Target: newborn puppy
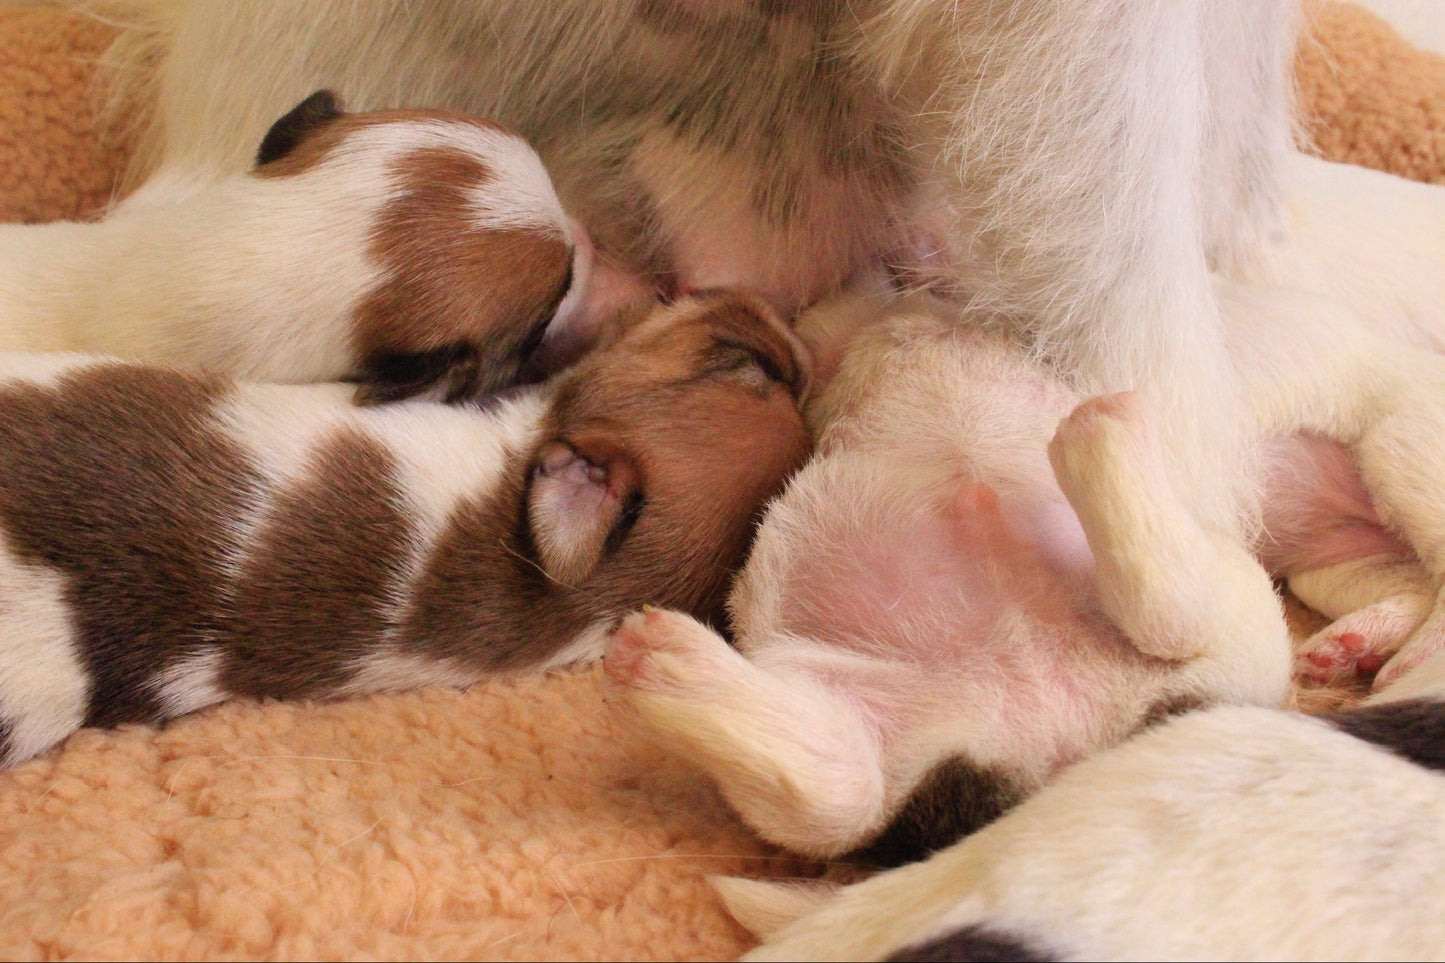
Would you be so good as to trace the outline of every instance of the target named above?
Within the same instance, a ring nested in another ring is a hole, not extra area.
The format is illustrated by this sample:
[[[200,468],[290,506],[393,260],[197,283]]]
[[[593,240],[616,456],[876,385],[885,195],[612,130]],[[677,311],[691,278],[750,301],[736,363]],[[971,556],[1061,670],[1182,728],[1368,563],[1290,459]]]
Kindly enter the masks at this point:
[[[857,851],[882,863],[915,858],[987,823],[1066,766],[1179,709],[1214,702],[1279,705],[1289,681],[1289,641],[1268,574],[1244,548],[1194,523],[1168,479],[1150,409],[1130,393],[1083,401],[1017,343],[1000,335],[963,330],[935,304],[917,298],[889,308],[866,300],[817,310],[803,321],[826,371],[851,328],[882,313],[887,320],[862,329],[808,413],[818,429],[818,453],[771,506],[730,602],[736,648],[690,617],[658,610],[624,620],[606,661],[609,676],[647,729],[712,773],[741,815],[765,837],[797,851],[826,858]],[[1433,544],[1444,453],[1399,466],[1399,439],[1436,437],[1445,419],[1445,368],[1438,357],[1374,339],[1355,316],[1299,292],[1224,290],[1259,443],[1271,442],[1275,460],[1306,472],[1324,443],[1352,467],[1322,478],[1346,489],[1331,502],[1263,495],[1269,527],[1260,540],[1285,577],[1390,546]],[[1347,509],[1357,531],[1352,539],[1315,540],[1321,521],[1344,519]],[[1296,347],[1312,338],[1325,343],[1312,355]],[[1380,517],[1405,523],[1391,534]]]
[[[539,158],[520,137],[499,126],[448,111],[414,110],[345,115],[329,91],[308,98],[272,126],[247,173],[201,178],[169,169],[97,221],[0,228],[0,349],[70,350],[201,368],[249,380],[291,382],[356,380],[362,401],[385,401],[428,392],[453,400],[516,384],[541,342],[585,341],[596,318],[584,305],[591,246],[565,215]]]
[[[621,615],[649,602],[713,618],[750,538],[759,508],[805,458],[810,442],[796,407],[808,377],[806,351],[769,309],[748,297],[718,294],[655,309],[567,373],[482,409],[415,402],[357,408],[342,386],[250,385],[158,367],[71,356],[9,355],[0,371],[0,761],[12,763],[44,750],[80,726],[166,719],[232,696],[327,697],[430,684],[465,684],[489,673],[551,666],[593,658]]]
[[[768,941],[744,960],[980,960],[1145,959],[1434,960],[1445,943],[1445,891],[1437,879],[1445,852],[1445,661],[1436,656],[1369,704],[1321,718],[1259,708],[1221,707],[1189,714],[1080,763],[999,821],[928,861],[886,873],[827,897],[789,893],[764,883],[725,880],[720,887],[745,921],[786,899],[817,904],[812,912],[767,936]]]
[[[729,603],[737,648],[685,614],[655,611],[625,619],[606,658],[607,673],[647,728],[712,774],[744,819],[771,841],[810,855],[830,858],[868,847],[867,857],[890,863],[919,855],[981,825],[1039,786],[1057,769],[1124,737],[1159,714],[1198,700],[1279,703],[1288,682],[1288,640],[1269,578],[1243,548],[1203,530],[1175,498],[1139,399],[1121,395],[1081,405],[1079,398],[1006,338],[968,330],[921,297],[881,311],[877,303],[821,309],[803,321],[810,336],[829,324],[888,314],[856,335],[838,372],[809,407],[819,429],[817,454],[771,507]]]

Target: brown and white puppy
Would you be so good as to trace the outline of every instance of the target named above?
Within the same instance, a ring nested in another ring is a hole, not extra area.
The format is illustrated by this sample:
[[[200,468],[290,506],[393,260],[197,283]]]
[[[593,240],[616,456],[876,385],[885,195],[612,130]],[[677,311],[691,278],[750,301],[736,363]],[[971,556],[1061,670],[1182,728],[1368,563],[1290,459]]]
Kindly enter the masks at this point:
[[[648,603],[714,616],[752,534],[756,513],[810,450],[797,405],[809,377],[805,350],[769,309],[747,296],[717,294],[655,309],[567,373],[479,408],[413,401],[357,408],[345,386],[259,385],[104,359],[26,354],[4,356],[0,391],[0,762],[12,763],[44,750],[80,726],[163,720],[232,696],[327,697],[437,683],[462,685],[489,673],[559,665],[594,657],[619,616]]]
[[[417,110],[344,114],[332,94],[320,90],[271,126],[249,171],[223,177],[167,176],[152,180],[96,222],[7,227],[0,235],[0,349],[67,350],[194,367],[253,381],[302,382],[357,380],[363,401],[385,401],[428,391],[453,400],[516,384],[546,338],[559,346],[588,339],[596,314],[583,318],[591,250],[584,234],[565,215],[542,163],[528,144],[504,127],[449,111]]]
[[[1000,334],[961,331],[944,307],[917,297],[900,303],[846,302],[805,315],[803,331],[827,344],[862,323],[835,375],[808,407],[818,435],[817,454],[771,506],[730,602],[736,647],[690,617],[656,610],[624,620],[606,662],[610,679],[649,732],[711,773],[743,817],[769,840],[827,858],[861,849],[885,863],[916,857],[976,829],[1046,783],[1055,773],[1177,709],[1205,703],[1281,704],[1289,681],[1290,647],[1270,580],[1246,549],[1193,522],[1161,461],[1160,427],[1144,399],[1131,393],[1084,400],[1022,345]],[[1380,339],[1354,314],[1298,292],[1224,287],[1241,380],[1248,386],[1256,443],[1269,449],[1273,480],[1303,473],[1311,485],[1266,492],[1261,553],[1283,577],[1392,549],[1406,554],[1422,583],[1437,545],[1445,452],[1435,440],[1445,424],[1445,360]],[[1418,456],[1403,466],[1397,454],[1410,442]]]

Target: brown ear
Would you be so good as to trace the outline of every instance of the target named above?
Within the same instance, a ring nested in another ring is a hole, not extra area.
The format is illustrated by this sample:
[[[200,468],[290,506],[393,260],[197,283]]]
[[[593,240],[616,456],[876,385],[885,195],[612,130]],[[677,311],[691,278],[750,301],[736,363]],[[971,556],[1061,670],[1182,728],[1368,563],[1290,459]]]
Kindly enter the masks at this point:
[[[541,447],[534,464],[527,506],[531,532],[542,569],[554,582],[576,587],[594,571],[603,557],[626,533],[643,508],[639,474],[632,459],[622,452],[585,454],[566,441],[554,440]]]
[[[286,156],[315,132],[343,115],[341,103],[333,91],[322,89],[308,96],[275,122],[264,136],[256,155],[256,166],[261,166]]]

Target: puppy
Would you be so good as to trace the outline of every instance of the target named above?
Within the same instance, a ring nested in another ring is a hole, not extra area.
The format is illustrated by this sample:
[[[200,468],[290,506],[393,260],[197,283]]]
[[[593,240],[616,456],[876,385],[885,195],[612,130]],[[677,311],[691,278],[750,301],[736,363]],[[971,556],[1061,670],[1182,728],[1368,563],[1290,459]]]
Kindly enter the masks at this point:
[[[727,880],[720,887],[745,920],[791,897],[795,905],[819,904],[806,915],[770,934],[748,960],[1149,959],[1433,960],[1445,943],[1445,896],[1437,877],[1445,851],[1439,831],[1445,808],[1445,661],[1436,656],[1363,706],[1320,718],[1259,708],[1221,707],[1188,714],[1078,764],[1001,820],[926,862],[888,872],[829,897],[782,892],[767,884]]]
[[[885,864],[917,857],[976,829],[1043,785],[1058,770],[1179,709],[1218,702],[1280,705],[1290,678],[1289,642],[1270,580],[1246,549],[1192,521],[1161,462],[1158,426],[1143,398],[1128,393],[1084,401],[1018,343],[997,333],[965,332],[933,302],[915,299],[891,305],[867,298],[818,308],[803,319],[805,333],[821,342],[820,370],[834,366],[828,342],[858,332],[808,412],[818,430],[818,453],[771,506],[730,602],[736,648],[692,618],[659,610],[624,620],[606,661],[609,678],[646,730],[714,775],[739,813],[767,839],[821,858],[857,852]],[[1266,490],[1261,551],[1284,578],[1392,550],[1410,557],[1416,577],[1428,582],[1425,563],[1408,546],[1435,546],[1445,454],[1430,442],[1445,424],[1445,359],[1379,339],[1355,315],[1300,292],[1221,287],[1221,301],[1232,308],[1257,445],[1269,448],[1274,477],[1303,474],[1314,482],[1289,494]],[[1420,463],[1397,467],[1400,442],[1421,437]],[[1301,356],[1296,346],[1319,336],[1331,347]]]
[[[744,296],[717,294],[656,309],[560,378],[481,408],[412,402],[356,408],[344,386],[255,385],[160,367],[62,355],[6,355],[0,385],[0,620],[0,760],[8,765],[45,750],[80,726],[160,721],[232,696],[327,697],[438,683],[463,685],[489,673],[554,666],[596,656],[619,616],[647,602],[714,616],[750,537],[759,507],[805,457],[810,443],[796,406],[808,379],[807,353],[765,305]]]
[[[0,348],[23,350],[69,350],[200,368],[248,380],[290,382],[357,380],[361,401],[384,401],[425,393],[454,400],[507,387],[528,376],[545,339],[550,348],[586,340],[590,244],[564,213],[539,158],[520,137],[497,125],[441,110],[343,114],[334,95],[320,90],[271,125],[249,169],[217,180],[170,170],[118,204],[100,221],[5,228],[0,235]]]

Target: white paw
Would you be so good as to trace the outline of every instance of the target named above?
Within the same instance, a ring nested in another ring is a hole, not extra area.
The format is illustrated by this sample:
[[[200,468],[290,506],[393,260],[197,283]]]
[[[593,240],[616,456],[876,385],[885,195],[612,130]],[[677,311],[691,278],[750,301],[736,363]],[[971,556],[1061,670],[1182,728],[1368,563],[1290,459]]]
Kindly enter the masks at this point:
[[[1081,403],[1061,421],[1048,448],[1050,461],[1065,491],[1080,485],[1097,484],[1099,473],[1112,475],[1117,469],[1113,467],[1123,452],[1150,451],[1149,428],[1142,399],[1135,392],[1121,392],[1092,398]]]
[[[1296,674],[1313,682],[1333,684],[1375,675],[1402,646],[1419,624],[1419,620],[1388,603],[1377,603],[1347,614],[1313,635],[1295,650]]]
[[[603,660],[606,677],[612,685],[624,689],[651,693],[685,695],[692,692],[705,692],[719,671],[724,671],[728,657],[735,655],[725,641],[713,631],[685,614],[654,608],[648,608],[624,619],[614,635],[612,643]]]

